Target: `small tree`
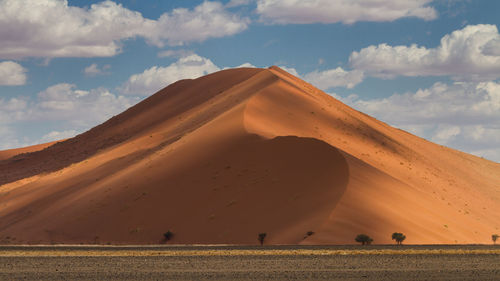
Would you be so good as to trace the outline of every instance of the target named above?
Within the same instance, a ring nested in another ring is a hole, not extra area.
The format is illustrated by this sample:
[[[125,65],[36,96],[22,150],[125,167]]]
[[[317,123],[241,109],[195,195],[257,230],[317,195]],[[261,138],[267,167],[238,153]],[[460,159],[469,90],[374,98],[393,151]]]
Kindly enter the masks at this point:
[[[174,234],[169,230],[163,234],[164,236],[165,241],[167,241],[171,240]]]
[[[356,236],[355,241],[361,243],[363,245],[370,245],[373,241],[373,239],[367,235],[365,234],[360,234]]]
[[[264,242],[264,240],[267,234],[265,233],[259,233],[258,236],[258,241],[259,241],[262,246]]]
[[[392,234],[392,240],[395,240],[398,245],[401,245],[404,240],[406,239],[406,236],[402,233],[400,233],[396,232]]]
[[[493,234],[492,236],[492,240],[495,245],[497,240],[500,236],[497,234]]]

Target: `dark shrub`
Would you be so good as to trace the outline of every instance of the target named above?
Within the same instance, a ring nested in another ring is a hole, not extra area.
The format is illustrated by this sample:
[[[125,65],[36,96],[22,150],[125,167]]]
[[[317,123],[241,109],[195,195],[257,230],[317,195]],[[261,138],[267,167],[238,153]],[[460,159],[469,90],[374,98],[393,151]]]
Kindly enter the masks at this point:
[[[373,241],[373,239],[367,235],[365,234],[360,234],[356,236],[355,241],[361,243],[363,245],[370,245]]]
[[[396,232],[392,234],[392,240],[395,240],[398,245],[401,245],[404,240],[406,239],[406,236],[402,233],[400,233]]]
[[[173,236],[173,232],[172,232],[169,230],[163,234],[165,239],[165,241],[167,241],[171,240]]]
[[[262,246],[264,242],[264,240],[267,234],[265,233],[259,233],[258,236],[258,241],[259,241]]]

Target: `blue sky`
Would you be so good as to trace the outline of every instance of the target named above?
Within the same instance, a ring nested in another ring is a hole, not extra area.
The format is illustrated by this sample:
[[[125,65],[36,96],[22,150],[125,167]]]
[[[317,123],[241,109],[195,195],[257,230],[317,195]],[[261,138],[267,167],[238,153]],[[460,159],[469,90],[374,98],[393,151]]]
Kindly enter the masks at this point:
[[[500,161],[500,19],[500,1],[482,0],[314,0],[163,1],[159,0],[101,1],[73,0],[0,0],[0,149],[12,148],[74,136],[104,121],[178,79],[193,78],[228,67],[247,66],[265,67],[278,65],[308,81],[351,106],[390,124],[435,142],[478,155],[496,161]]]

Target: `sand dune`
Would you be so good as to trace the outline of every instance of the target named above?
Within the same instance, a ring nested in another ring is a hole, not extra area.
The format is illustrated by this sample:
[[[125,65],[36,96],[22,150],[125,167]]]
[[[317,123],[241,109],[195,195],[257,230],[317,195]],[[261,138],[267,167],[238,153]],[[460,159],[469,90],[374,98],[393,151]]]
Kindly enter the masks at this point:
[[[266,69],[235,69],[222,71],[196,79],[176,82],[132,108],[83,134],[40,150],[25,154],[0,152],[0,243],[86,243],[153,244],[161,242],[162,234],[169,229],[176,234],[170,243],[216,243],[257,244],[257,233],[267,232],[266,244],[352,244],[357,233],[367,233],[378,243],[392,243],[390,236],[394,231],[405,232],[408,243],[490,243],[491,234],[500,232],[500,164],[437,145],[390,126],[349,107],[305,82],[276,67]],[[304,236],[309,231],[314,231],[315,235]]]

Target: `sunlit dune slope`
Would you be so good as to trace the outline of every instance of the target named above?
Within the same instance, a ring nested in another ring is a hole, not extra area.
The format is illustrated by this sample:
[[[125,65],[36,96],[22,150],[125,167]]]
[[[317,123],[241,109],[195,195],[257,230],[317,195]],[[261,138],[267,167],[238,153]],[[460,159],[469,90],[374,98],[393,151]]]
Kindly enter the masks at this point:
[[[390,126],[355,110],[277,67],[266,69],[239,69],[225,70],[196,79],[176,82],[132,108],[87,132],[39,151],[0,160],[0,227],[0,243],[107,243],[146,244],[162,242],[163,233],[170,229],[175,235],[170,243],[212,243],[257,244],[257,233],[267,232],[266,244],[351,244],[358,233],[367,233],[378,243],[391,243],[391,232],[404,232],[407,237],[406,243],[489,243],[492,233],[500,232],[500,168],[499,164],[432,143]]]

